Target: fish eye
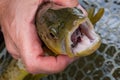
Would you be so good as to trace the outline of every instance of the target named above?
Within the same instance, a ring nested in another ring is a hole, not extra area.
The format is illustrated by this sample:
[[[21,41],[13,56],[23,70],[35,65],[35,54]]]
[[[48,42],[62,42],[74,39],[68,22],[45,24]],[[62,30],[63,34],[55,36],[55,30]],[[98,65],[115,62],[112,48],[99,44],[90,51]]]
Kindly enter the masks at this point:
[[[57,34],[56,30],[53,28],[51,28],[50,31],[50,36],[55,39],[57,39],[56,33]]]
[[[54,38],[56,36],[52,33],[50,33],[50,36]]]

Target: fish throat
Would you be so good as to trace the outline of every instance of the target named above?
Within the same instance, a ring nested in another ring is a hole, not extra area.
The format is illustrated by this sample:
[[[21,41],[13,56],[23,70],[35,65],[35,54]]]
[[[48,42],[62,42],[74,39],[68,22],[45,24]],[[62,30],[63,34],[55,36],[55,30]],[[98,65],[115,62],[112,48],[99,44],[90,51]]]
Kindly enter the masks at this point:
[[[75,48],[73,47],[78,46],[76,45],[82,41],[82,36],[83,38],[84,34],[81,30],[81,27],[78,27],[73,33],[71,36],[71,40],[72,42],[71,47]]]
[[[97,41],[98,41],[98,37],[96,37],[97,35],[96,34],[91,27],[90,23],[86,21],[87,22],[84,22],[77,27],[72,33],[70,37],[71,45],[71,49],[74,54],[78,53],[85,50],[86,49],[90,47]]]

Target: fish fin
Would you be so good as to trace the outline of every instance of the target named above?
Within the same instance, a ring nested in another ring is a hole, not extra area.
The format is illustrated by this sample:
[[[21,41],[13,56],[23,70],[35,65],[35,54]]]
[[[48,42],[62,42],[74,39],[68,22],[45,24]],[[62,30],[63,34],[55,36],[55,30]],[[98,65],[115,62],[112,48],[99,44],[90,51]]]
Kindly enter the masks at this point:
[[[104,13],[104,8],[100,8],[96,14],[95,13],[95,8],[92,8],[88,10],[88,17],[94,26],[100,19],[101,19]]]
[[[88,18],[91,20],[93,17],[95,12],[95,8],[91,7],[93,8],[91,8],[87,10],[88,14]]]

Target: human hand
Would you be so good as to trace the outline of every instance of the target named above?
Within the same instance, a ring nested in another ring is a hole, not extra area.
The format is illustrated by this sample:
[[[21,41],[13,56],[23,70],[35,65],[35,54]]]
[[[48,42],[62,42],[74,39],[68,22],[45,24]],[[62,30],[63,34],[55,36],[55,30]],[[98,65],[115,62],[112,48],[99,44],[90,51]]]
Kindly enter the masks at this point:
[[[34,23],[34,21],[35,15],[39,5],[43,2],[46,0],[43,0],[8,0],[4,0],[3,3],[2,9],[0,13],[0,20],[2,31],[4,35],[6,46],[7,49],[12,56],[16,59],[21,59],[25,65],[26,69],[31,73],[54,73],[59,72],[65,69],[65,67],[71,63],[71,62],[75,60],[75,58],[69,58],[69,57],[64,55],[60,55],[56,57],[50,56],[46,56],[45,57],[44,52],[41,46],[41,43],[37,35],[36,29]],[[74,7],[78,5],[78,1],[76,0],[53,0],[53,4],[54,3],[57,5],[53,6],[53,9],[57,9],[67,7]],[[4,9],[3,7],[4,5]]]

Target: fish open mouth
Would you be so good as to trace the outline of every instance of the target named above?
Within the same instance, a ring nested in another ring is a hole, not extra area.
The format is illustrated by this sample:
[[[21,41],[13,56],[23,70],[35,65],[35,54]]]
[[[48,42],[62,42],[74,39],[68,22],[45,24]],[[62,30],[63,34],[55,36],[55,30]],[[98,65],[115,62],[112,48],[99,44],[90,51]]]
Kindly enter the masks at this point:
[[[96,47],[97,50],[97,47],[95,46],[94,45],[98,43],[100,40],[99,36],[95,33],[94,28],[93,28],[91,23],[88,22],[90,21],[85,21],[87,22],[84,22],[77,27],[73,32],[70,37],[71,45],[71,49],[73,54],[77,54],[78,52],[78,54],[82,52],[91,48],[92,48],[92,46]]]

